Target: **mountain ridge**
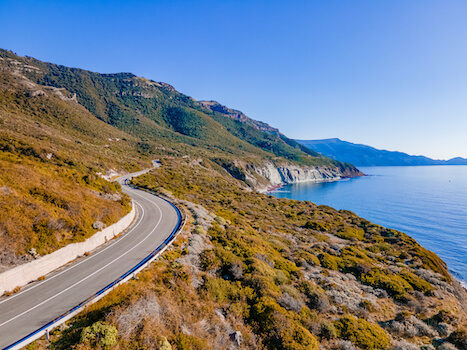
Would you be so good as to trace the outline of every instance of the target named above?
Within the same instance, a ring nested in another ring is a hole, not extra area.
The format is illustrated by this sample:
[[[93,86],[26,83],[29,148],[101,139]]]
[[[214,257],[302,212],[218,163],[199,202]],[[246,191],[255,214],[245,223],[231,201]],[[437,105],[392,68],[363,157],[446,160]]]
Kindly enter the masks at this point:
[[[448,160],[443,160],[433,159],[428,157],[411,155],[403,152],[383,150],[375,148],[371,146],[343,141],[338,138],[329,138],[331,139],[309,140],[295,140],[299,143],[325,156],[338,160],[351,163],[360,166],[400,166],[423,165],[467,165],[467,159],[459,157],[452,158]]]
[[[355,167],[324,157],[292,140],[265,123],[249,118],[241,112],[212,101],[198,102],[189,96],[179,92],[169,84],[155,81],[129,73],[100,74],[77,68],[71,68],[44,62],[28,57],[20,57],[6,50],[0,50],[1,66],[22,76],[33,84],[59,91],[84,107],[97,118],[118,129],[141,140],[137,145],[140,152],[146,154],[161,154],[182,156],[187,154],[208,156],[228,171],[242,172],[241,179],[248,180],[261,175],[252,173],[247,169],[239,169],[234,166],[235,161],[240,159],[256,166],[266,163],[272,163],[279,167],[286,163],[325,168],[337,169],[337,177],[362,175]],[[256,186],[257,181],[246,181],[247,186]],[[260,187],[264,189],[265,181],[260,179]]]

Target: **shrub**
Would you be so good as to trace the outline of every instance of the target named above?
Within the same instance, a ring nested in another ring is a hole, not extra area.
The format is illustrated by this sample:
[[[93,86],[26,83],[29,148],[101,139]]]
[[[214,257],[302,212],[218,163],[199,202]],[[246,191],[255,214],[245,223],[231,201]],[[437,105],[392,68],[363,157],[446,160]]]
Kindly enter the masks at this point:
[[[216,215],[215,220],[219,225],[224,226],[225,226],[227,222],[226,221],[223,217],[219,216],[217,216]]]
[[[198,225],[197,224],[194,230],[194,233],[197,234],[206,234],[206,232],[202,226]]]
[[[404,271],[398,275],[403,278],[405,280],[416,290],[423,292],[427,292],[433,290],[434,288],[430,283],[416,275],[408,271]]]
[[[281,270],[285,273],[287,277],[299,277],[300,275],[300,269],[292,262],[288,260],[282,258],[274,261],[275,268]]]
[[[268,330],[268,344],[267,348],[273,349],[292,350],[318,350],[319,343],[315,337],[298,322],[285,313],[278,310],[272,304],[270,308],[266,308],[269,317],[261,322],[260,327]]]
[[[327,253],[321,253],[318,257],[322,266],[326,268],[334,270],[338,270],[340,259]]]
[[[296,261],[303,259],[304,261],[310,265],[314,266],[317,265],[319,266],[320,265],[320,261],[317,256],[314,255],[306,251],[306,250],[301,249],[297,251],[294,256]]]
[[[200,264],[201,268],[207,271],[211,270],[215,270],[219,269],[221,265],[221,261],[220,260],[217,256],[214,250],[210,249],[208,250],[204,250],[200,255]]]
[[[323,289],[309,281],[303,281],[296,287],[308,297],[308,304],[310,308],[315,309],[322,312],[329,308],[329,303],[328,298]]]
[[[460,329],[455,331],[448,337],[448,341],[454,344],[460,349],[467,349],[467,330],[465,329]]]
[[[331,321],[326,320],[322,322],[321,321],[320,333],[322,338],[329,339],[333,339],[337,337],[337,331],[334,325]]]
[[[210,349],[210,347],[208,347],[207,340],[203,339],[193,336],[181,333],[176,336],[176,337],[174,342],[178,350],[203,350]]]
[[[365,232],[361,229],[359,229],[351,227],[346,226],[346,227],[339,229],[335,234],[339,237],[345,239],[351,240],[352,239],[356,239],[360,241],[364,239],[364,236]]]
[[[435,253],[424,248],[419,245],[416,250],[417,254],[423,262],[423,266],[430,269],[435,272],[440,273],[447,280],[445,281],[451,282],[451,277],[448,271],[446,263],[438,257]]]
[[[334,325],[337,331],[337,337],[349,340],[356,345],[364,349],[372,350],[373,349],[387,349],[390,343],[389,338],[385,331],[378,325],[369,323],[369,322],[363,319],[358,319],[352,316],[345,316],[334,322]]]
[[[304,226],[304,228],[310,229],[323,232],[330,230],[331,226],[329,223],[320,222],[312,221],[308,221]]]
[[[115,327],[111,325],[107,325],[100,321],[94,323],[90,326],[84,328],[81,333],[80,339],[81,343],[87,344],[91,344],[94,348],[97,344],[97,346],[106,347],[111,347],[116,343],[118,331]]]
[[[204,287],[209,293],[211,299],[216,301],[220,303],[225,303],[230,301],[243,300],[247,299],[252,297],[253,293],[252,289],[248,287],[242,286],[238,280],[234,282],[215,277],[208,278],[205,282]]]
[[[402,278],[396,275],[392,275],[377,268],[372,268],[368,273],[361,275],[360,280],[364,283],[369,285],[375,288],[380,288],[387,291],[391,295],[399,299],[403,299],[407,297],[406,291],[413,289],[409,283]]]
[[[159,340],[159,349],[157,350],[172,350],[171,344],[168,342],[167,338],[163,337],[162,336]]]

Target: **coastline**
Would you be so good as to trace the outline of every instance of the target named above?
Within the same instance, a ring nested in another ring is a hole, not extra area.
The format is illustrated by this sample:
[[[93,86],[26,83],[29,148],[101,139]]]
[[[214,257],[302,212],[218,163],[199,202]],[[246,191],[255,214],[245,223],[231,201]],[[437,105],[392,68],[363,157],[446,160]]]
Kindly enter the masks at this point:
[[[342,180],[355,178],[360,177],[365,177],[369,176],[369,175],[362,173],[362,175],[352,176],[341,176],[333,178],[313,179],[306,180],[302,181],[290,182],[291,183],[282,182],[279,184],[274,185],[267,187],[264,189],[258,189],[257,192],[264,194],[270,194],[288,185],[300,184],[305,183],[326,183],[337,182]]]
[[[465,244],[465,227],[467,223],[467,217],[463,214],[467,208],[463,199],[467,194],[467,177],[462,166],[415,166],[413,167],[370,167],[360,169],[367,174],[364,178],[331,185],[286,187],[287,191],[271,191],[267,193],[280,198],[286,198],[300,200],[308,200],[338,209],[347,209],[376,224],[403,232],[412,237],[424,247],[436,253],[448,266],[450,274],[461,284],[463,288],[467,290],[467,248]]]

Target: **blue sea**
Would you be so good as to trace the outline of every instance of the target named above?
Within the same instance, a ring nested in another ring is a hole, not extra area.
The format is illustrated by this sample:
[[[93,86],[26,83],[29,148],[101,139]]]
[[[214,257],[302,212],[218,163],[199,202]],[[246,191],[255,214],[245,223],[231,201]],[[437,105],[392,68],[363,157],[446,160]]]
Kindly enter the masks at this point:
[[[423,246],[439,255],[447,264],[452,274],[466,285],[467,279],[467,166],[406,166],[402,167],[360,167],[359,169],[369,176],[324,183],[304,183],[288,185],[270,193],[277,197],[311,201],[317,204],[323,204],[339,209],[347,209],[374,223],[404,232],[414,238]]]

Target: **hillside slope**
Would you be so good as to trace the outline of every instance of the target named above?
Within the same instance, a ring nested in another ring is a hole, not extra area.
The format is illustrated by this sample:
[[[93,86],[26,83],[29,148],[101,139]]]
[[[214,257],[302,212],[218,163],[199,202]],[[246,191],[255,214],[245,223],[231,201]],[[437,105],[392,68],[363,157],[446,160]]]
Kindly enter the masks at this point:
[[[361,144],[356,144],[341,140],[337,138],[332,139],[314,140],[295,140],[299,143],[308,148],[317,152],[322,155],[338,160],[351,163],[360,166],[403,166],[426,165],[467,165],[467,159],[459,158],[455,158],[448,160],[437,160],[422,156],[414,156],[401,152],[381,150]]]
[[[108,182],[96,174],[112,168],[130,169],[146,162],[138,157],[138,152],[128,152],[134,139],[98,120],[76,102],[62,99],[54,92],[33,84],[22,76],[9,71],[0,70],[0,248],[0,271],[4,270],[43,254],[53,251],[69,243],[83,240],[97,231],[93,226],[97,221],[109,226],[129,211],[129,199],[121,193],[118,185]],[[112,143],[119,143],[118,150]]]
[[[166,84],[153,82],[127,73],[106,75],[44,63],[29,57],[20,57],[6,50],[0,50],[0,163],[1,210],[0,217],[0,271],[32,259],[37,254],[49,253],[69,243],[83,240],[97,230],[92,227],[96,221],[109,225],[129,211],[128,199],[118,192],[120,188],[97,175],[127,172],[149,166],[151,160],[166,155],[174,156],[197,155],[213,159],[233,176],[242,181],[242,186],[264,189],[282,182],[329,177],[354,176],[360,174],[354,167],[330,160],[310,152],[302,152],[297,144],[284,137],[273,137],[262,131],[255,135],[256,144],[229,132],[225,126],[213,118],[214,113]],[[295,177],[279,175],[290,165],[297,167]],[[241,123],[232,128],[248,130],[248,134],[254,134],[248,125]],[[318,171],[314,166],[320,164]]]
[[[160,83],[136,76],[130,73],[102,74],[46,63],[27,57],[20,57],[6,50],[0,50],[3,65],[18,70],[34,83],[54,89],[63,89],[76,101],[98,118],[107,123],[142,140],[142,146],[146,152],[156,154],[185,155],[189,154],[209,157],[215,160],[234,176],[242,177],[250,187],[263,188],[271,184],[276,185],[277,179],[263,177],[270,172],[263,169],[271,167],[285,167],[289,164],[316,168],[319,173],[321,168],[326,172],[325,178],[330,174],[336,178],[362,175],[355,167],[318,155],[277,132],[272,133],[269,129],[256,127],[265,124],[246,117],[241,120],[232,119],[227,108],[214,110],[204,103],[199,103],[190,97],[182,94],[166,83]],[[294,179],[282,178],[281,181],[288,182]],[[240,159],[245,166],[237,166]]]
[[[52,344],[55,349],[93,349],[98,342],[82,337],[94,327],[106,327],[117,336],[106,340],[122,349],[148,348],[163,349],[264,349],[300,350],[383,349],[403,350],[432,349],[447,350],[464,349],[466,322],[467,293],[450,275],[444,262],[405,234],[373,224],[348,211],[339,211],[312,203],[277,198],[244,190],[215,163],[207,159],[169,158],[161,160],[161,167],[132,181],[137,185],[170,197],[171,201],[183,206],[189,217],[187,231],[178,238],[173,248],[134,281],[119,288],[52,336]],[[47,343],[37,342],[39,349]]]

